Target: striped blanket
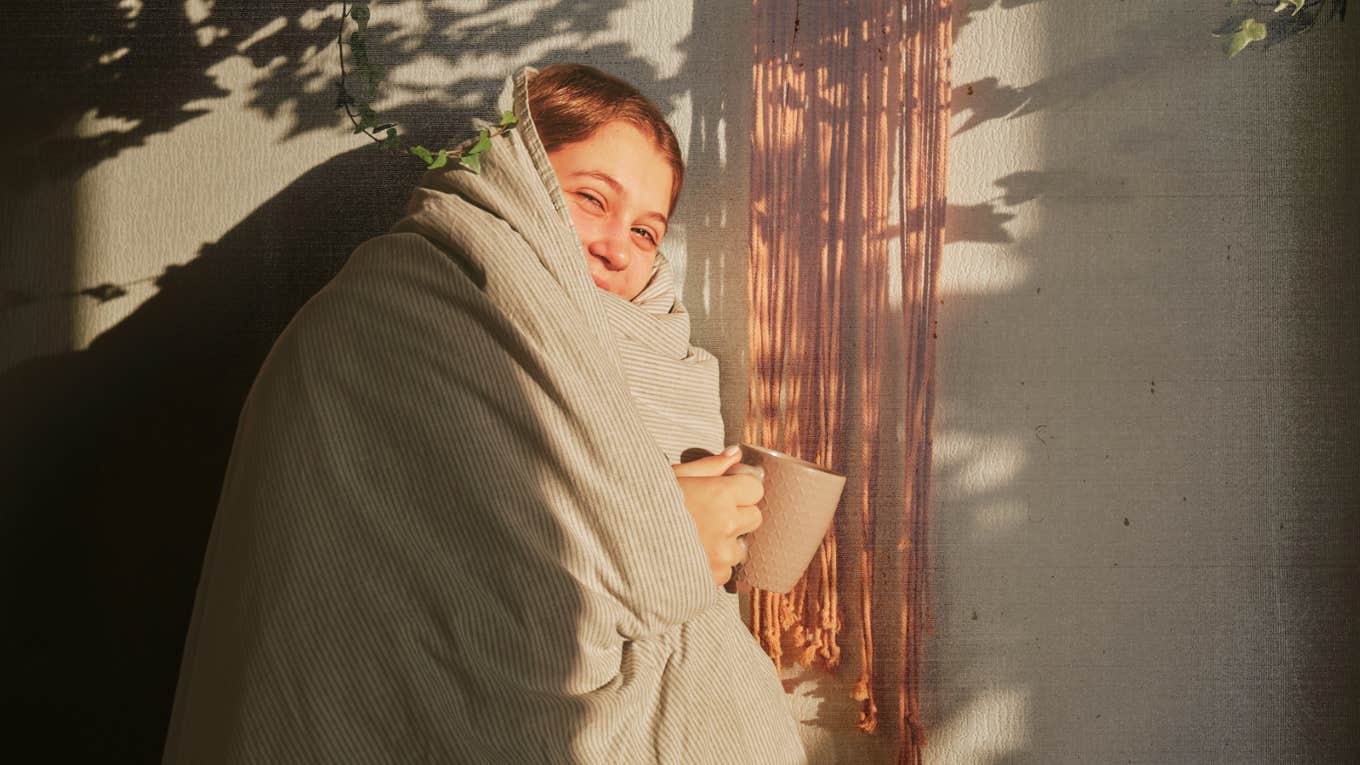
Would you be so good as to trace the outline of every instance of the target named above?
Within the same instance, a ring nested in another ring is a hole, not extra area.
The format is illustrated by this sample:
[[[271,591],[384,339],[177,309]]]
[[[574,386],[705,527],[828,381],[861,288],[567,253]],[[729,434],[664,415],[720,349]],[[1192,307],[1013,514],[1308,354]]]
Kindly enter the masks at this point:
[[[397,228],[360,246],[337,277],[303,308],[273,348],[243,409],[199,588],[163,761],[167,762],[800,763],[806,759],[776,671],[739,619],[736,597],[715,586],[667,458],[629,388],[653,382],[629,362],[609,294],[595,288],[524,99],[528,68],[514,77],[514,108],[520,123],[483,156],[480,175],[454,168],[429,174]],[[676,347],[670,361],[700,371],[708,362]]]

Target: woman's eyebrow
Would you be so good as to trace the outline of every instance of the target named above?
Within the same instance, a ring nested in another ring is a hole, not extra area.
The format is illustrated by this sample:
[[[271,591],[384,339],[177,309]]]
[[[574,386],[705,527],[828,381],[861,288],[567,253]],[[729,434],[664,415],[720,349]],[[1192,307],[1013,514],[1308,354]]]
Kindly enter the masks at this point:
[[[617,193],[623,193],[623,186],[613,177],[601,171],[596,170],[586,171],[582,170],[571,173],[571,177],[578,176],[585,176],[594,178],[603,181],[608,185]]]
[[[615,193],[623,194],[624,190],[621,184],[614,178],[608,174],[598,170],[583,170],[571,173],[569,177],[584,176],[594,178],[605,183],[613,189]],[[668,228],[668,220],[666,216],[658,212],[653,211],[643,215],[642,218],[653,218],[660,221],[663,228]]]
[[[641,216],[645,219],[654,219],[660,222],[662,229],[663,234],[668,228],[668,221],[665,216],[658,212],[650,212]]]

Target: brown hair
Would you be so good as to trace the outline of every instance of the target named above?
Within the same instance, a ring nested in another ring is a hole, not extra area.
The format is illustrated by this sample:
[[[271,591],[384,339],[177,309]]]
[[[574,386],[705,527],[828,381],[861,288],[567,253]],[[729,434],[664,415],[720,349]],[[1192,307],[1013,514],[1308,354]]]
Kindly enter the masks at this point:
[[[632,85],[592,67],[580,64],[556,64],[545,67],[529,79],[527,96],[534,123],[543,146],[549,153],[566,145],[587,139],[609,122],[621,121],[631,124],[652,140],[674,172],[669,214],[673,212],[683,183],[684,167],[677,139],[658,109]]]

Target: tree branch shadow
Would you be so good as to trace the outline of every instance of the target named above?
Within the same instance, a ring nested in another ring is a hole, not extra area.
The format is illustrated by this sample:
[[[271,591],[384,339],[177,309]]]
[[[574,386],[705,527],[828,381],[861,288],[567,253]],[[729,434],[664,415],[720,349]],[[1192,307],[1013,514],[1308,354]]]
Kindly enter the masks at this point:
[[[1,554],[7,582],[1,605],[12,618],[2,642],[10,657],[23,657],[8,680],[3,704],[16,734],[9,750],[39,754],[43,761],[158,762],[201,563],[242,401],[274,339],[302,304],[334,275],[357,244],[396,223],[424,167],[412,157],[376,151],[355,139],[357,148],[307,171],[212,243],[153,277],[156,293],[83,349],[31,358],[0,372],[0,506],[7,508]],[[15,192],[37,183],[75,185],[81,174],[217,108],[207,102],[233,95],[217,81],[217,66],[238,57],[259,73],[244,102],[265,117],[290,120],[286,137],[338,129],[332,62],[338,20],[323,6],[218,4],[203,20],[191,21],[180,6],[89,1],[10,13],[12,44],[2,55],[19,77],[17,102],[43,104],[20,129],[11,121],[4,152]],[[512,65],[527,59],[548,30],[564,36],[534,64],[582,60],[629,79],[660,104],[673,103],[685,90],[678,78],[660,79],[653,65],[623,42],[578,49],[583,35],[605,28],[622,2],[560,2],[518,26],[472,14],[428,8],[426,34],[385,44],[379,61],[393,70],[432,58],[499,57],[507,68],[423,88],[428,95],[387,111],[416,142],[462,138],[473,116],[488,117]],[[84,285],[48,292],[15,283],[0,293],[0,312],[44,302],[129,299],[129,284]],[[388,39],[405,35],[404,26],[379,16],[372,27]],[[252,151],[251,136],[241,136],[239,151]],[[101,132],[89,128],[91,120],[116,126]]]

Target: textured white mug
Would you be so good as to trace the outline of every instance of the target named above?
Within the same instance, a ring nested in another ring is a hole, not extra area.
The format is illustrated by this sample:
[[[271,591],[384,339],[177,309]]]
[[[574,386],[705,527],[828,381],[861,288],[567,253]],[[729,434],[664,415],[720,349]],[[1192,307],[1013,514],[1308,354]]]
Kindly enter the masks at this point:
[[[774,450],[742,443],[742,461],[729,469],[727,473],[749,473],[763,481],[764,495],[758,506],[762,514],[762,526],[745,536],[748,547],[747,561],[735,569],[733,580],[764,590],[783,594],[789,592],[803,575],[830,527],[846,481],[845,477],[817,465]]]

